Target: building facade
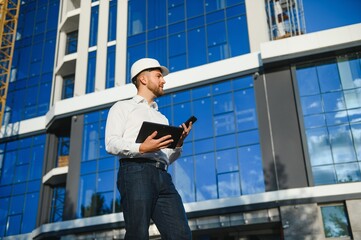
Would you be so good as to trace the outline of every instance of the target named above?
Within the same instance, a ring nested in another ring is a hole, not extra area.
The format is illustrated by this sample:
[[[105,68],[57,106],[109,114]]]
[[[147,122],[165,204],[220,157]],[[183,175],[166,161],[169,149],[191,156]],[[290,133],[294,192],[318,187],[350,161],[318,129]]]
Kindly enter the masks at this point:
[[[191,115],[197,116],[198,120],[184,145],[183,155],[168,169],[183,200],[194,239],[361,239],[361,107],[361,23],[310,33],[306,32],[302,0],[271,0],[263,1],[241,0],[194,1],[170,0],[60,0],[28,0],[21,3],[11,79],[0,142],[0,239],[122,239],[124,235],[124,223],[116,181],[119,159],[105,152],[104,131],[108,110],[114,102],[131,98],[137,92],[129,78],[129,68],[134,61],[143,57],[154,57],[172,71],[166,78],[165,95],[157,99],[160,111],[166,115],[172,125],[179,125]],[[149,230],[152,239],[160,239],[158,230],[152,223]]]

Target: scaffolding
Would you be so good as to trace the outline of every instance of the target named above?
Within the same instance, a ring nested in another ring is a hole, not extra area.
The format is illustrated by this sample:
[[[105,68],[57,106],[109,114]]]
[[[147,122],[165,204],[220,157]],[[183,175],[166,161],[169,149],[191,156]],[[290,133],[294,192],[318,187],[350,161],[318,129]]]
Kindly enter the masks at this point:
[[[303,7],[302,0],[266,0],[266,9],[268,17],[268,21],[269,29],[271,40],[275,40],[294,36],[304,34],[305,32],[305,24]]]
[[[14,47],[16,35],[16,31],[18,19],[20,4],[20,0],[0,0],[0,37],[1,41],[0,50],[0,128],[1,128],[3,121],[5,111],[7,95],[10,78]]]

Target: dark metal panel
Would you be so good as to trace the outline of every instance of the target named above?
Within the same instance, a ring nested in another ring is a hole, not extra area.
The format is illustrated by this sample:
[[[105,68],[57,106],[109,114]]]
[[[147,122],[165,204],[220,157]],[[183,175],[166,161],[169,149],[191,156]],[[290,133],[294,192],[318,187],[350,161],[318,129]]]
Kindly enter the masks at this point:
[[[260,138],[264,168],[266,186],[266,190],[269,191],[301,187],[306,187],[309,185],[306,172],[306,168],[304,154],[302,146],[301,136],[292,82],[291,70],[287,68],[281,69],[273,69],[266,71],[262,78],[259,77],[255,82],[256,97],[259,121]]]
[[[63,216],[63,220],[68,220],[76,218],[76,212],[78,201],[78,193],[80,178],[80,170],[81,156],[83,129],[83,115],[72,116],[71,132],[70,136],[69,165],[66,183],[66,194],[64,210]]]
[[[39,199],[37,219],[37,226],[44,224],[49,222],[50,213],[51,209],[51,204],[53,191],[51,187],[47,186],[48,185],[41,184],[39,195]],[[57,151],[57,137],[53,134],[47,134],[46,139],[44,153],[44,159],[43,163],[42,176],[43,176],[55,166],[55,162]]]
[[[262,156],[264,176],[266,188],[266,191],[270,191],[278,189],[276,175],[273,170],[275,169],[272,143],[271,138],[271,134],[269,122],[269,117],[267,103],[267,98],[265,90],[265,86],[264,75],[260,75],[256,74],[254,78],[254,85],[258,118],[260,141]]]

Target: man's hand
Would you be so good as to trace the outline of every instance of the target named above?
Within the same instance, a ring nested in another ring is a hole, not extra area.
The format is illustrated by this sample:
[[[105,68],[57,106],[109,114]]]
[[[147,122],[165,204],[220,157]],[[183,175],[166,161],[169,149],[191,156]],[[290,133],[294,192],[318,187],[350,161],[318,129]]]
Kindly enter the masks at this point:
[[[188,135],[192,128],[192,124],[194,123],[190,122],[188,128],[184,122],[181,126],[183,129],[182,135],[181,135],[180,139],[177,144],[177,147],[181,147],[183,144],[184,140]]]
[[[161,138],[157,139],[154,138],[157,136],[157,131],[156,131],[146,138],[144,142],[140,145],[139,149],[140,153],[156,152],[157,151],[161,149],[167,148],[174,140],[171,137],[171,135],[167,135]]]

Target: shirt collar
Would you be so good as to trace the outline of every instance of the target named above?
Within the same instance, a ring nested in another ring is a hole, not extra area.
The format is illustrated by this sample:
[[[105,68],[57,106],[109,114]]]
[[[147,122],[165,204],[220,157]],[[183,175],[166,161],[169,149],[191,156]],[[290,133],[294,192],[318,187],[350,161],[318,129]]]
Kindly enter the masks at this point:
[[[133,97],[133,99],[137,104],[144,103],[148,105],[148,103],[145,98],[139,95],[137,95]],[[156,102],[154,101],[150,104],[149,105],[150,107],[156,110],[158,110],[158,106]]]

